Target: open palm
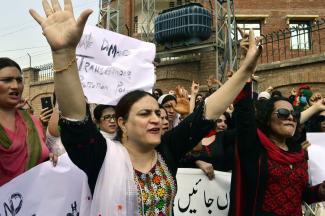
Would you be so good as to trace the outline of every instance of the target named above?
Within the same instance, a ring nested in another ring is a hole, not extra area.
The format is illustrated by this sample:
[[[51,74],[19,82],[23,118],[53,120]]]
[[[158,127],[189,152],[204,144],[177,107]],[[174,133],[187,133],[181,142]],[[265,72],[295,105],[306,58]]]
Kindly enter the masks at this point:
[[[64,0],[64,9],[62,10],[59,4],[58,0],[52,0],[52,6],[50,6],[47,0],[42,1],[44,11],[46,15],[46,19],[33,10],[29,10],[31,15],[42,27],[43,33],[51,47],[52,51],[57,51],[63,49],[74,49],[77,45],[81,37],[84,27],[89,16],[93,11],[89,9],[83,11],[77,21],[75,19],[73,14],[73,10],[71,0]]]

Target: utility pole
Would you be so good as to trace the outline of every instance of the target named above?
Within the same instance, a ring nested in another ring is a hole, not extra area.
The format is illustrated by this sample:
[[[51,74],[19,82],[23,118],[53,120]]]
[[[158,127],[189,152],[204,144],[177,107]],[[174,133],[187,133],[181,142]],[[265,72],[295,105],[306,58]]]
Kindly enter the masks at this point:
[[[225,77],[225,73],[226,65],[228,64],[230,70],[236,70],[238,66],[237,57],[237,48],[238,44],[237,37],[237,28],[234,11],[234,0],[215,0],[215,4],[214,13],[216,25],[216,43],[217,47],[216,54],[216,75],[217,79],[223,80]]]

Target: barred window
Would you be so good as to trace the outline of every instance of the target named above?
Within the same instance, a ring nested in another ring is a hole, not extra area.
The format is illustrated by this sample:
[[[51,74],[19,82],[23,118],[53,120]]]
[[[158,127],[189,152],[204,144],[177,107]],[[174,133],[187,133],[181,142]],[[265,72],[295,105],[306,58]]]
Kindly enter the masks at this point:
[[[289,25],[289,26],[291,33],[290,43],[291,49],[300,50],[309,50],[311,46],[310,31],[311,33],[311,22],[309,21],[291,21]]]
[[[248,33],[251,28],[253,30],[256,37],[259,37],[261,34],[261,24],[259,20],[250,20],[248,21],[242,20],[238,21],[236,21],[237,23],[237,27],[241,29],[244,32]],[[238,30],[237,34],[238,40],[242,39],[241,35]]]

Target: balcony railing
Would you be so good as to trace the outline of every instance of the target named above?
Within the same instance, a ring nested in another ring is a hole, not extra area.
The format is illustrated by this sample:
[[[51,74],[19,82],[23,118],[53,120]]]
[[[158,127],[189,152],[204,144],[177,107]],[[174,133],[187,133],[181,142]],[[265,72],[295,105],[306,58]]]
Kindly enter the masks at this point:
[[[31,83],[37,83],[44,82],[53,81],[54,74],[52,70],[53,66],[53,64],[51,63],[47,63],[49,64],[46,64],[38,66],[35,67],[36,70],[33,71],[32,80],[31,78]]]
[[[325,52],[325,19],[319,19],[312,24],[307,26],[305,25],[297,25],[296,27],[283,29],[276,32],[272,32],[266,35],[261,34],[262,38],[263,50],[261,58],[261,63],[268,63],[290,59],[300,57],[318,54]]]

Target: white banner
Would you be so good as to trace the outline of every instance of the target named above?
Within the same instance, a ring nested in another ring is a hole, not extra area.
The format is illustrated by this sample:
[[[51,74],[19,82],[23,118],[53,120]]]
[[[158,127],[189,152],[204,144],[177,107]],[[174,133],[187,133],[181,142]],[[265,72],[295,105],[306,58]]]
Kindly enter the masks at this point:
[[[229,208],[230,202],[230,191],[231,173],[215,171],[215,179],[209,180],[203,172],[199,169],[178,169],[177,176],[176,175],[177,180],[178,190],[174,203],[174,215],[177,216],[187,215],[207,216],[214,215],[223,216],[227,216]]]
[[[84,93],[90,103],[115,105],[122,96],[128,92],[133,90],[140,89],[151,92],[155,81],[154,67],[153,62],[155,55],[155,44],[145,42],[127,36],[96,27],[86,26],[77,48],[77,57],[79,74]]]
[[[54,168],[51,162],[45,162],[24,173],[1,187],[0,188],[0,216],[89,216],[89,212],[91,201],[91,196],[87,180],[86,174],[83,172],[71,162],[67,154],[63,154],[59,159],[58,165]]]
[[[311,144],[312,145],[308,148],[309,164],[309,173],[311,177],[312,185],[315,185],[321,183],[325,180],[325,133],[307,133],[307,139]]]

